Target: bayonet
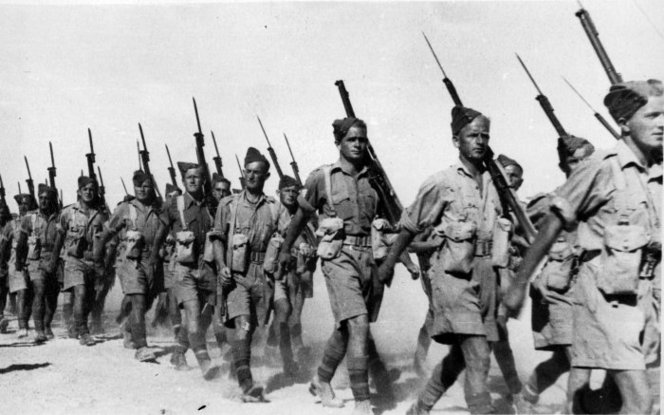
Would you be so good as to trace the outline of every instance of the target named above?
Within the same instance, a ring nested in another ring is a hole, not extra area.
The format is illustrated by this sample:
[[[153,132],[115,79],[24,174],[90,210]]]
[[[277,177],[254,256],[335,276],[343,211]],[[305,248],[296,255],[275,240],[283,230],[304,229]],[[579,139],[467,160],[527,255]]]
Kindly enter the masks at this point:
[[[170,166],[168,169],[171,180],[174,187],[179,188],[177,184],[176,173],[171,156],[168,145],[165,145],[166,150]]]
[[[295,178],[300,186],[304,185],[303,184],[299,175],[299,168],[297,163],[295,159],[288,139],[285,133],[284,132],[284,137],[292,160],[290,164],[292,168]]]
[[[596,111],[592,106],[581,94],[564,76],[563,79],[567,84],[575,93],[586,105],[593,113],[594,117],[617,139],[621,139],[620,135],[603,116]]]
[[[456,107],[457,106],[463,106],[459,96],[451,80],[447,77],[446,73],[431,44],[429,40],[423,31],[422,33],[429,48],[433,55],[435,60],[443,75],[443,79],[442,81],[446,87]]]
[[[215,149],[216,157],[212,157],[215,164],[217,172],[222,179],[224,176],[222,170],[222,159],[221,159],[216,140],[216,138],[213,131],[211,131],[211,135],[213,140],[213,144]]]
[[[54,155],[52,143],[49,140],[49,146],[51,162],[51,167],[48,167],[47,170],[49,175],[50,187],[51,187],[55,190],[57,190],[55,179],[56,175],[56,168],[54,159]]]
[[[24,155],[24,159],[28,174],[28,178],[26,181],[28,188],[29,193],[33,199],[33,200],[37,200],[35,198],[35,194],[34,183],[31,174],[31,172],[27,157],[25,156]]]
[[[283,173],[278,161],[276,154],[274,150],[271,145],[270,141],[261,121],[257,114],[257,119],[264,136],[268,144],[268,151],[280,179],[283,178]]]
[[[120,177],[121,182],[125,193],[128,197],[129,194],[127,188],[124,181],[122,177]]]
[[[241,174],[241,177],[239,178],[241,186],[243,190],[246,188],[246,181],[243,168],[242,167],[238,157],[236,153],[235,156],[238,168]]]

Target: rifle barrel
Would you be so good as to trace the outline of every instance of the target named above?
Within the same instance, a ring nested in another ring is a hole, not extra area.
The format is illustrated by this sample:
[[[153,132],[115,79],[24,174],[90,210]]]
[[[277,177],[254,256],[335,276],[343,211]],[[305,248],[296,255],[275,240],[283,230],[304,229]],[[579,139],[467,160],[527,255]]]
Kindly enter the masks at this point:
[[[220,157],[220,155],[217,144],[216,139],[216,138],[213,131],[211,129],[211,136],[213,140],[213,143],[217,157]]]
[[[294,157],[288,138],[286,134],[284,132],[284,137],[292,160],[291,163],[290,162],[295,178],[300,186],[304,185],[303,184],[299,174],[299,167]]]
[[[622,82],[622,77],[616,70],[611,61],[599,38],[599,34],[588,12],[583,7],[579,1],[580,9],[575,14],[579,19],[584,30],[596,54],[612,85]]]
[[[54,167],[55,169],[55,165],[54,156],[52,143],[49,140],[49,145],[50,155],[53,169]]]
[[[129,195],[129,192],[128,194],[127,188],[124,181],[122,177],[120,177],[121,182],[126,195]]]
[[[32,180],[31,173],[29,165],[29,163],[26,156],[24,156],[24,159],[28,174],[29,178],[29,180]]]
[[[192,97],[195,113],[196,120],[199,134],[202,134],[202,130],[199,117],[197,106],[195,98]]]
[[[515,53],[516,57],[528,76],[535,87],[539,95],[544,95],[540,89],[537,83],[531,74],[527,67],[523,61],[517,53]]]
[[[283,178],[283,172],[277,158],[276,153],[272,147],[270,141],[261,121],[261,120],[258,115],[256,116],[264,136],[268,144],[268,151],[271,158],[273,162],[274,166],[277,171],[279,178]]]
[[[572,84],[564,77],[562,78],[567,84],[575,93],[588,107],[592,111],[594,116],[616,139],[620,139],[620,135],[618,133],[605,118],[594,109],[591,105]]]

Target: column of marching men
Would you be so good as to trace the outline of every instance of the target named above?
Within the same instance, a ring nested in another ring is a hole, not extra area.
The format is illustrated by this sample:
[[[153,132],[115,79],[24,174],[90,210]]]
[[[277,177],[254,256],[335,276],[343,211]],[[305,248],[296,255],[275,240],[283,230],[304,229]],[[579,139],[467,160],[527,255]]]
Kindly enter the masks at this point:
[[[221,369],[211,361],[205,338],[210,325],[219,346],[230,345],[230,369],[241,390],[243,402],[267,402],[262,386],[252,377],[252,346],[278,350],[285,375],[296,378],[303,373],[306,351],[300,319],[305,300],[313,295],[313,275],[319,260],[335,322],[309,389],[326,407],[344,407],[330,384],[345,357],[356,414],[371,414],[370,377],[380,398],[395,403],[395,372],[385,368],[369,326],[377,320],[385,287],[391,283],[395,265],[406,250],[419,256],[421,283],[429,306],[418,336],[413,366],[417,375],[429,378],[407,413],[426,415],[465,369],[463,389],[469,412],[478,414],[495,412],[487,380],[493,351],[509,391],[508,399],[517,413],[536,413],[539,395],[569,371],[565,413],[659,413],[662,141],[664,130],[664,90],[660,81],[650,80],[614,84],[603,101],[621,130],[615,147],[599,151],[584,139],[569,135],[558,138],[558,164],[567,181],[523,204],[539,232],[534,241],[527,241],[498,192],[484,162],[490,138],[491,119],[477,110],[457,105],[452,109],[451,142],[458,152],[457,163],[428,177],[420,187],[414,202],[404,211],[398,228],[387,231],[381,223],[383,197],[372,185],[367,155],[367,125],[351,115],[331,124],[339,159],[314,170],[303,185],[288,175],[279,179],[277,199],[263,193],[264,184],[270,177],[270,162],[257,150],[249,147],[244,160],[244,190],[232,194],[229,180],[213,175],[212,198],[204,192],[205,173],[199,164],[178,162],[183,188],[167,185],[163,202],[156,197],[153,179],[140,169],[133,174],[134,193],[111,212],[97,200],[97,181],[84,175],[78,179],[77,202],[59,210],[56,190],[39,184],[37,201],[25,194],[15,195],[19,214],[13,215],[6,204],[0,206],[1,256],[0,313],[5,310],[8,298],[15,298],[19,338],[28,337],[29,315],[33,316],[36,343],[54,338],[51,326],[59,292],[65,293],[63,311],[68,336],[89,347],[95,343],[87,324],[91,312],[118,276],[124,296],[119,317],[124,347],[135,349],[138,361],[154,361],[157,357],[147,343],[145,315],[155,300],[160,313],[172,323],[175,346],[170,361],[178,371],[190,368],[184,354],[190,348],[205,379],[217,378]],[[532,300],[532,328],[535,348],[552,352],[522,384],[509,342],[507,319],[520,309],[529,286]],[[497,158],[514,192],[523,182],[523,169],[518,162],[503,155]],[[449,346],[449,353],[430,371],[425,362],[431,340]],[[589,389],[592,370],[607,372],[601,390]],[[9,320],[2,316],[0,330],[6,332]]]

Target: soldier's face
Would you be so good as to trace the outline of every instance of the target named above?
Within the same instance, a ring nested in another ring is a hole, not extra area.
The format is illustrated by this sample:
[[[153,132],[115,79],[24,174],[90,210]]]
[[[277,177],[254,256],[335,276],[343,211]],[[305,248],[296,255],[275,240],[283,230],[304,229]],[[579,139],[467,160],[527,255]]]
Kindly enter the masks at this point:
[[[657,155],[661,158],[664,133],[664,96],[650,96],[646,105],[640,108],[625,124],[632,139],[644,154],[651,156]]]
[[[94,183],[90,183],[80,188],[79,187],[78,193],[82,201],[86,203],[90,203],[94,200],[96,191],[96,187],[95,187]]]
[[[166,194],[166,201],[169,202],[174,198],[180,195],[181,193],[180,191],[176,190]]]
[[[504,168],[508,181],[508,185],[516,191],[520,188],[523,182],[523,172],[521,168],[515,165],[510,165]]]
[[[245,174],[246,186],[248,190],[262,190],[265,182],[270,176],[269,172],[267,171],[267,167],[264,163],[260,161],[256,161],[245,165]]]
[[[230,195],[231,193],[230,188],[230,184],[229,184],[225,182],[217,182],[212,190],[213,195],[217,200],[218,201],[225,197]]]
[[[346,159],[353,162],[359,162],[365,157],[368,141],[366,129],[358,126],[352,126],[349,130],[345,137],[343,137],[337,144],[340,154]]]
[[[135,195],[137,200],[141,202],[148,202],[152,197],[154,193],[152,181],[148,179],[143,182],[140,186],[134,186]]]
[[[30,198],[28,197],[22,197],[21,202],[18,206],[19,210],[19,214],[22,215],[29,211],[31,207]]]
[[[299,195],[299,190],[297,186],[291,186],[289,187],[285,187],[279,190],[279,194],[280,200],[283,205],[287,207],[291,207],[295,205],[297,201],[298,193]]]
[[[189,169],[186,173],[184,179],[184,184],[187,192],[192,193],[196,193],[200,192],[203,185],[204,181],[201,169],[197,168],[193,169]]]
[[[50,198],[48,193],[41,193],[39,196],[39,200],[40,210],[45,212],[50,210],[54,207],[55,203],[55,202],[51,196]]]
[[[481,161],[486,153],[489,142],[490,134],[489,136],[490,123],[489,119],[484,116],[480,115],[467,125],[463,127],[457,135],[453,137],[453,144],[458,148],[461,155],[466,159],[472,161]]]

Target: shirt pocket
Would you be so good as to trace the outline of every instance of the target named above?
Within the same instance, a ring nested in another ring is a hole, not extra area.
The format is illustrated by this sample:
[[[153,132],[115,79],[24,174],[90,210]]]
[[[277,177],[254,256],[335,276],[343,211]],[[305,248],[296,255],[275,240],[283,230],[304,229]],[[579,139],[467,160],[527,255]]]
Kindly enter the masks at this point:
[[[353,209],[353,201],[351,200],[349,192],[345,189],[333,189],[331,197],[332,197],[331,205],[339,218],[345,219],[352,218],[354,214]]]

